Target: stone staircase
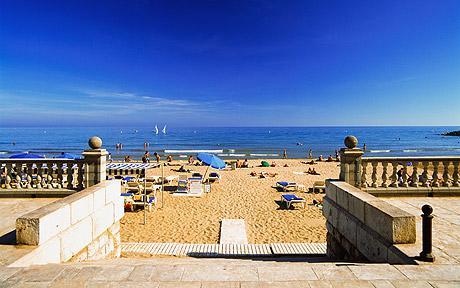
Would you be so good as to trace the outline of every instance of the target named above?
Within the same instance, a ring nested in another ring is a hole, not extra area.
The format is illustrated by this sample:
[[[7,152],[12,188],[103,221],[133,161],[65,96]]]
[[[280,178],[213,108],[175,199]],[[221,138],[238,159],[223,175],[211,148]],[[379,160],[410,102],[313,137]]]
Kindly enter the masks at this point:
[[[282,257],[242,259],[175,257],[126,258],[76,263],[54,264],[24,268],[14,268],[0,267],[0,287],[242,287],[403,287],[460,287],[460,264],[440,265],[399,265],[332,262],[327,257],[298,257],[294,258]]]

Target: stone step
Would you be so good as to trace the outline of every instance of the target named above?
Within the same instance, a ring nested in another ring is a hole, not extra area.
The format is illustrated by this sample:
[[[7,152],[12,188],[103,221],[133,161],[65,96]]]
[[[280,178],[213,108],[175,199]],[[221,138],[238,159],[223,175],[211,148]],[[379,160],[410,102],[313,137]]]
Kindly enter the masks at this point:
[[[220,240],[220,244],[248,244],[245,221],[244,219],[224,219],[221,221]]]

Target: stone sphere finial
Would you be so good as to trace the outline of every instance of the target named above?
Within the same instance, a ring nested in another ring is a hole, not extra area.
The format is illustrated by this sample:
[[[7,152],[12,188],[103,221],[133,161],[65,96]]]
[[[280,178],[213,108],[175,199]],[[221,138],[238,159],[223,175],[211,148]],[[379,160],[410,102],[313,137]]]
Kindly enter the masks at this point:
[[[94,137],[91,137],[88,141],[89,146],[93,149],[100,149],[102,146],[102,139],[96,136],[92,136]]]
[[[422,206],[422,211],[424,214],[425,215],[431,215],[433,211],[433,209],[430,205],[426,204]]]
[[[345,137],[344,142],[345,146],[350,149],[356,148],[358,144],[358,139],[354,136],[350,135]]]

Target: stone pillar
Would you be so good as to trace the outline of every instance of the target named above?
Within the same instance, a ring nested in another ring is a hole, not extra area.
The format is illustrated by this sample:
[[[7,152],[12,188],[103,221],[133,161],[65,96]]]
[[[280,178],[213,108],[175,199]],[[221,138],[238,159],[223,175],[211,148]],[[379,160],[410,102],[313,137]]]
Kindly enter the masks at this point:
[[[88,143],[91,149],[86,150],[81,154],[84,156],[85,164],[85,187],[87,188],[106,180],[106,160],[108,153],[105,149],[102,149],[102,141],[98,136],[94,136],[89,139]]]
[[[347,148],[342,148],[339,153],[340,153],[340,174],[339,179],[352,185],[356,187],[360,186],[361,178],[361,157],[364,153],[360,148],[356,148],[358,141],[356,137],[352,136],[348,136],[344,139],[344,143]]]

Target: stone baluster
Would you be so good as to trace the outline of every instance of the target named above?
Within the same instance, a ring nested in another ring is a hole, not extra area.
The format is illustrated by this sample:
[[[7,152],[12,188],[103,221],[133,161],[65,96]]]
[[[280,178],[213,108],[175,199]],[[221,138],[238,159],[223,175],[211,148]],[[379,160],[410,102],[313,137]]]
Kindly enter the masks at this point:
[[[405,162],[403,163],[402,180],[402,184],[401,182],[402,187],[409,187],[408,179],[407,166],[407,162]]]
[[[444,187],[448,187],[450,186],[450,182],[449,175],[448,167],[450,163],[450,161],[443,161],[443,185]]]
[[[417,161],[413,161],[412,163],[413,171],[411,177],[412,182],[411,185],[413,187],[418,187],[419,185],[418,165],[420,163]]]
[[[368,162],[366,161],[362,161],[362,167],[361,182],[361,186],[362,188],[366,188],[368,187],[367,182],[367,168]]]
[[[37,166],[36,187],[37,189],[41,189],[43,187],[42,184],[43,167],[41,166],[44,164],[40,163],[37,163],[36,166]]]
[[[396,162],[392,162],[392,169],[391,182],[392,180],[391,186],[394,187],[399,187],[397,171],[398,167],[398,163]]]
[[[382,170],[382,187],[387,188],[388,188],[389,185],[387,184],[388,178],[388,174],[387,170],[388,166],[388,162],[387,161],[383,161],[382,164],[383,169]]]
[[[22,164],[20,163],[15,163],[16,173],[17,171],[15,179],[16,183],[16,188],[22,188],[22,175],[23,171],[22,168]]]
[[[458,161],[453,161],[453,181],[452,185],[455,187],[459,187],[460,186],[459,177],[460,179],[459,166],[460,162],[457,160]]]
[[[378,162],[373,162],[371,163],[372,167],[372,187],[376,188],[378,187],[377,180],[377,170]]]
[[[423,181],[422,185],[429,188],[430,184],[428,176],[428,167],[430,162],[428,161],[424,161],[422,162],[423,168],[422,177]]]
[[[47,188],[49,189],[53,189],[53,184],[54,178],[53,173],[54,175],[53,163],[51,162],[46,162],[47,168]]]
[[[432,187],[438,187],[440,186],[439,179],[438,171],[439,167],[439,161],[433,161],[433,169],[432,184],[431,182]]]
[[[73,163],[71,162],[67,162],[67,187],[68,189],[72,189],[74,188],[73,185],[73,168],[72,170]]]
[[[83,172],[84,163],[80,162],[78,162],[77,167],[78,171],[77,180],[77,189],[79,190],[83,190],[84,186],[84,170]]]
[[[32,189],[33,183],[33,176],[32,178],[33,172],[33,163],[27,163],[26,166],[27,172],[26,176],[27,180],[26,186],[27,184],[27,189]]]
[[[57,188],[59,188],[59,189],[63,187],[63,163],[58,162],[57,164],[56,162],[57,172]]]
[[[11,185],[12,177],[11,179],[12,168],[12,164],[8,163],[6,165],[6,181],[5,185],[7,189],[11,189],[12,188]]]

